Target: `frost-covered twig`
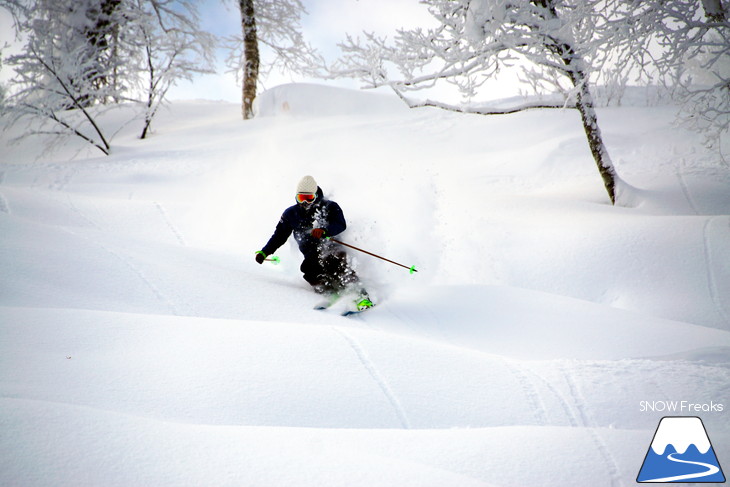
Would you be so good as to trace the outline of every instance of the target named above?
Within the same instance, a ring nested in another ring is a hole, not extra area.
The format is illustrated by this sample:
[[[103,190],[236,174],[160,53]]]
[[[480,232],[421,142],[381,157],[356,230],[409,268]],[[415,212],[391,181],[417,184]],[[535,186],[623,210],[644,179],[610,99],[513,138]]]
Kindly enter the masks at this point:
[[[135,62],[135,90],[140,96],[144,122],[140,137],[144,139],[148,135],[152,121],[164,102],[168,90],[180,79],[191,80],[194,74],[211,73],[214,57],[215,36],[203,31],[198,27],[199,19],[196,7],[192,2],[176,0],[134,0],[134,16],[137,20],[131,27],[136,43],[140,48],[131,59]]]
[[[704,136],[707,145],[719,148],[722,138],[730,135],[730,15],[728,2],[720,0],[650,0],[639,2],[631,2],[627,0],[611,0],[607,3],[615,13],[612,23],[616,28],[612,41],[624,58],[624,67],[635,70],[641,82],[662,85],[681,105],[678,120]]]

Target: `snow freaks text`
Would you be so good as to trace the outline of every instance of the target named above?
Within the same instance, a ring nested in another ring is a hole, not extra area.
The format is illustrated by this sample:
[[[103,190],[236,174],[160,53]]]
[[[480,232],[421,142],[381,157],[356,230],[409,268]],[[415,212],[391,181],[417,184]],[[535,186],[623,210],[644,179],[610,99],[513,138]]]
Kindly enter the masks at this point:
[[[705,412],[723,412],[725,408],[724,404],[711,401],[708,403],[697,403],[689,401],[667,401],[663,400],[655,401],[646,401],[642,400],[639,404],[639,408],[640,412],[666,412],[683,414],[687,414]]]

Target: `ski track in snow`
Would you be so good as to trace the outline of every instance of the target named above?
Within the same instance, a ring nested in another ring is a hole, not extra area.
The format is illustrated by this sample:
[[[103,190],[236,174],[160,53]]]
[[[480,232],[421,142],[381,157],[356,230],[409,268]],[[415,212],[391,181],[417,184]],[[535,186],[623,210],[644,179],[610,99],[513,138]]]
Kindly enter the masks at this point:
[[[695,214],[699,215],[700,211],[698,210],[698,206],[695,200],[692,196],[687,182],[683,173],[681,170],[677,170],[676,174],[681,190],[691,209]]]
[[[720,266],[719,262],[715,263],[711,243],[711,231],[713,226],[720,228],[730,230],[730,220],[727,216],[715,216],[707,219],[703,227],[703,244],[704,256],[707,268],[707,277],[709,293],[716,308],[726,324],[730,325],[730,313],[725,308],[722,301],[723,294],[719,288],[716,270]],[[730,231],[721,238],[717,238],[719,242],[727,242],[730,235]],[[729,225],[718,225],[723,220],[727,221]]]
[[[561,371],[566,383],[574,405],[577,412],[575,419],[579,420],[581,426],[586,429],[595,445],[603,460],[610,478],[610,485],[614,487],[625,485],[621,479],[620,469],[617,462],[611,453],[610,449],[597,430],[598,426],[591,417],[585,404],[585,400],[582,395],[577,385],[571,376],[573,372],[561,366]]]
[[[11,214],[10,206],[7,200],[4,195],[0,191],[0,212],[8,214]],[[0,186],[2,186],[5,180],[5,172],[0,170]]]
[[[529,372],[522,367],[516,362],[503,359],[504,366],[509,369],[515,377],[530,405],[531,410],[534,412],[536,424],[548,424],[546,412],[546,407],[542,397],[533,381],[528,376]]]
[[[711,245],[711,228],[715,222],[721,220],[724,216],[711,216],[705,222],[703,228],[703,248],[707,271],[708,288],[710,296],[719,314],[726,324],[730,324],[730,311],[726,310],[721,297],[723,294],[719,289],[716,273],[719,263],[716,264],[713,255]],[[677,169],[676,174],[681,190],[691,209],[697,215],[701,215],[698,205],[686,180],[684,173],[681,168],[684,164],[684,160],[681,160]],[[728,235],[724,235],[717,239],[718,242],[728,241]]]
[[[73,201],[70,194],[66,194],[66,198],[60,202],[63,204],[70,210],[80,218],[84,221],[88,223],[91,227],[97,230],[102,230],[102,227],[80,210]]]
[[[156,298],[159,301],[169,309],[172,315],[177,316],[182,316],[177,306],[160,291],[159,289],[138,266],[133,263],[130,257],[118,252],[99,242],[93,239],[75,232],[65,227],[60,227],[61,229],[74,236],[85,240],[97,246],[121,262],[135,274],[153,294]]]
[[[564,397],[555,387],[552,383],[534,371],[528,371],[531,375],[541,382],[556,399],[560,405],[563,413],[570,427],[579,427],[579,422],[576,416],[572,411],[572,409]]]
[[[60,175],[57,176],[52,183],[48,185],[48,189],[59,191],[63,191],[71,182],[74,178],[78,172],[78,167],[71,170],[64,168],[57,164],[54,164],[49,167],[50,170],[55,170],[60,169]]]
[[[369,374],[375,381],[393,408],[403,429],[411,429],[410,423],[403,407],[386,380],[380,373],[377,368],[358,341],[341,329],[333,327],[332,329],[343,337],[355,353],[357,357]]]
[[[155,207],[160,214],[166,226],[168,227],[179,244],[186,247],[187,245],[186,241],[183,235],[179,230],[174,224],[165,208],[159,202],[155,201],[153,203]]]

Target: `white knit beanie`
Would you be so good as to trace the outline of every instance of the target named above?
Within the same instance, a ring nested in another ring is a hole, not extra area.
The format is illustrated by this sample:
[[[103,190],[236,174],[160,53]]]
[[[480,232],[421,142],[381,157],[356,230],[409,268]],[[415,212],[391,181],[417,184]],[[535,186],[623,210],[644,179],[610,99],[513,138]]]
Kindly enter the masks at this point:
[[[297,189],[297,193],[307,193],[316,194],[318,186],[317,182],[315,181],[313,177],[308,175],[302,178],[298,184]]]

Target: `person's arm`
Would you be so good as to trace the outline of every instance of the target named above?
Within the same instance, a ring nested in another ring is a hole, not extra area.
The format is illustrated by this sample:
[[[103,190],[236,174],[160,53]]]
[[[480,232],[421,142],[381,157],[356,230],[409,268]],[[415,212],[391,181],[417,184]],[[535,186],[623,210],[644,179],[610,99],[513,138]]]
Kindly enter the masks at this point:
[[[343,232],[346,228],[346,221],[342,210],[338,204],[330,200],[327,216],[327,225],[322,229],[326,232],[324,236],[334,236]]]
[[[284,213],[279,221],[273,234],[265,246],[259,251],[264,254],[264,257],[272,254],[286,242],[292,232],[292,228],[286,217],[286,213]]]

